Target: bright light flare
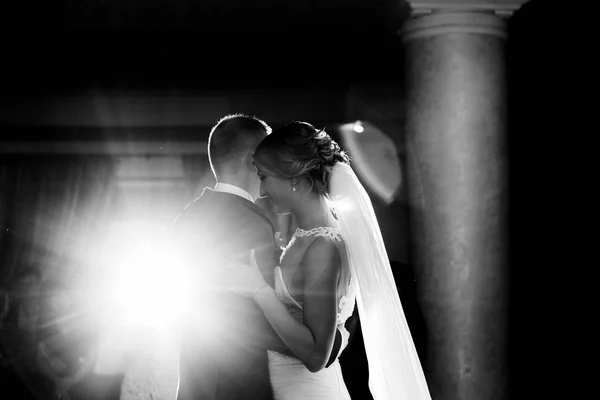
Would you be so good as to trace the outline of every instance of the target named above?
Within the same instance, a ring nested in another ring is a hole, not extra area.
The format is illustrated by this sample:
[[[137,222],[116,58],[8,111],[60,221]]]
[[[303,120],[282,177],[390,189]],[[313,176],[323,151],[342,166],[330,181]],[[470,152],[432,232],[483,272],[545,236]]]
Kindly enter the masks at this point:
[[[356,121],[353,126],[353,129],[356,133],[360,133],[364,132],[364,127],[360,121]]]
[[[335,211],[336,210],[342,212],[347,212],[345,213],[352,211],[355,206],[352,203],[348,198],[342,198],[340,199],[335,199],[331,200],[331,204]]]
[[[157,330],[173,329],[186,310],[191,280],[186,275],[187,271],[170,255],[167,240],[167,234],[163,227],[149,222],[143,223],[136,221],[124,221],[113,224],[110,241],[105,252],[106,258],[100,263],[107,268],[104,284],[105,307],[104,314],[109,320],[105,321],[110,325],[116,324],[123,327],[149,328]]]
[[[157,227],[120,224],[115,226],[109,253],[105,261],[109,272],[103,289],[104,295],[103,308],[100,313],[104,325],[101,334],[99,357],[95,367],[95,372],[105,374],[125,373],[131,368],[162,377],[159,385],[169,390],[175,390],[177,383],[178,336],[179,324],[185,312],[188,300],[189,286],[184,271],[170,256],[166,242],[156,239],[160,235],[155,228],[148,235],[148,229]]]
[[[167,256],[167,251],[160,247],[155,247],[148,245],[140,245],[129,255],[121,261],[117,276],[114,299],[123,324],[131,326],[149,326],[159,329],[173,326],[185,311],[187,300],[189,280],[185,279],[183,271],[175,265],[173,260]]]

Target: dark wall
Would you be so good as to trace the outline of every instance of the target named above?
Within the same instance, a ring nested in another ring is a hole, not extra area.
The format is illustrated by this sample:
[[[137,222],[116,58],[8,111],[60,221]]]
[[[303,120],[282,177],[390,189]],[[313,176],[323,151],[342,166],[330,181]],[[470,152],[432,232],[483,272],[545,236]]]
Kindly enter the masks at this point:
[[[567,383],[571,368],[563,367],[574,364],[563,361],[566,353],[574,354],[573,343],[564,332],[575,332],[583,320],[574,321],[575,308],[569,305],[571,272],[578,269],[576,260],[583,251],[582,246],[570,247],[572,243],[580,240],[580,229],[573,229],[573,221],[577,220],[575,209],[585,209],[581,204],[573,205],[577,196],[572,189],[580,187],[577,177],[583,170],[573,173],[572,166],[576,158],[581,156],[580,132],[576,122],[586,115],[572,113],[584,98],[574,92],[586,87],[580,85],[576,76],[585,76],[577,63],[579,57],[574,50],[581,37],[568,27],[568,6],[549,1],[533,0],[527,4],[510,19],[508,51],[509,97],[510,204],[511,285],[510,302],[510,366],[513,377],[513,398],[542,397],[542,392],[552,393],[552,397],[558,396],[561,387]]]
[[[236,0],[174,1],[155,0],[133,1],[56,1],[17,0],[4,2],[0,22],[4,28],[14,29],[14,34],[4,40],[4,54],[10,55],[9,73],[29,76],[29,82],[12,87],[18,89],[45,87],[54,91],[100,85],[166,88],[204,88],[284,86],[290,83],[297,85],[324,85],[361,79],[373,80],[372,71],[377,71],[377,80],[396,74],[398,64],[393,62],[394,53],[387,50],[396,42],[395,32],[405,15],[405,3],[393,0],[373,2],[368,0],[329,0],[314,2],[261,0],[252,2]]]

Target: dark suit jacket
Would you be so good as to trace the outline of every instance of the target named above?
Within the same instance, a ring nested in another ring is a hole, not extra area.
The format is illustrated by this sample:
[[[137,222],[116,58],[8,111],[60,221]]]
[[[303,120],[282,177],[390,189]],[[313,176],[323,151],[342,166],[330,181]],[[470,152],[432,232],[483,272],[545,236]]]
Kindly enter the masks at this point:
[[[262,209],[251,202],[236,195],[205,189],[202,195],[193,202],[176,218],[171,231],[171,246],[178,259],[192,274],[192,280],[197,284],[183,330],[180,354],[180,369],[179,400],[220,399],[272,399],[268,370],[268,363],[265,349],[284,351],[285,348],[266,320],[253,300],[234,294],[211,289],[217,282],[211,278],[210,270],[225,266],[228,262],[235,261],[248,264],[250,250],[254,248],[259,266],[268,284],[273,285],[274,255],[274,230],[271,222]]]
[[[292,355],[275,333],[254,301],[243,296],[210,289],[219,284],[209,273],[233,261],[248,263],[250,250],[255,248],[257,261],[264,278],[269,285],[274,286],[275,249],[273,225],[264,210],[253,203],[234,194],[217,192],[207,188],[200,197],[193,202],[176,218],[171,231],[171,245],[173,253],[187,270],[192,272],[192,280],[196,286],[192,303],[183,328],[180,355],[178,400],[231,399],[272,399],[266,349]],[[341,335],[337,330],[334,346],[328,365],[335,360],[341,344]]]

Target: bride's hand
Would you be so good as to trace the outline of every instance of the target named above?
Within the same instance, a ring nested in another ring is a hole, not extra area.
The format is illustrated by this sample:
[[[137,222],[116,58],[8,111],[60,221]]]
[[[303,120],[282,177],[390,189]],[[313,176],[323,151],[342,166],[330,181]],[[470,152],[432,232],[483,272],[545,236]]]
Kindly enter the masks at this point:
[[[258,267],[254,249],[251,249],[249,260],[249,265],[245,264],[232,263],[225,267],[226,274],[225,279],[225,289],[248,297],[254,297],[255,294],[267,285]]]

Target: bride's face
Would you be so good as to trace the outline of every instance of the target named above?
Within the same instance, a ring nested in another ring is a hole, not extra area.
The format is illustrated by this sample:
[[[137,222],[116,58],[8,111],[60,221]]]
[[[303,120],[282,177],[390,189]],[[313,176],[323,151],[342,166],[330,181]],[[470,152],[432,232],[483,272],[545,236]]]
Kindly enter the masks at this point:
[[[289,179],[282,178],[276,175],[258,167],[257,172],[260,182],[260,196],[265,198],[269,201],[273,208],[273,212],[278,215],[283,215],[291,213],[292,197],[293,193],[291,183]]]

